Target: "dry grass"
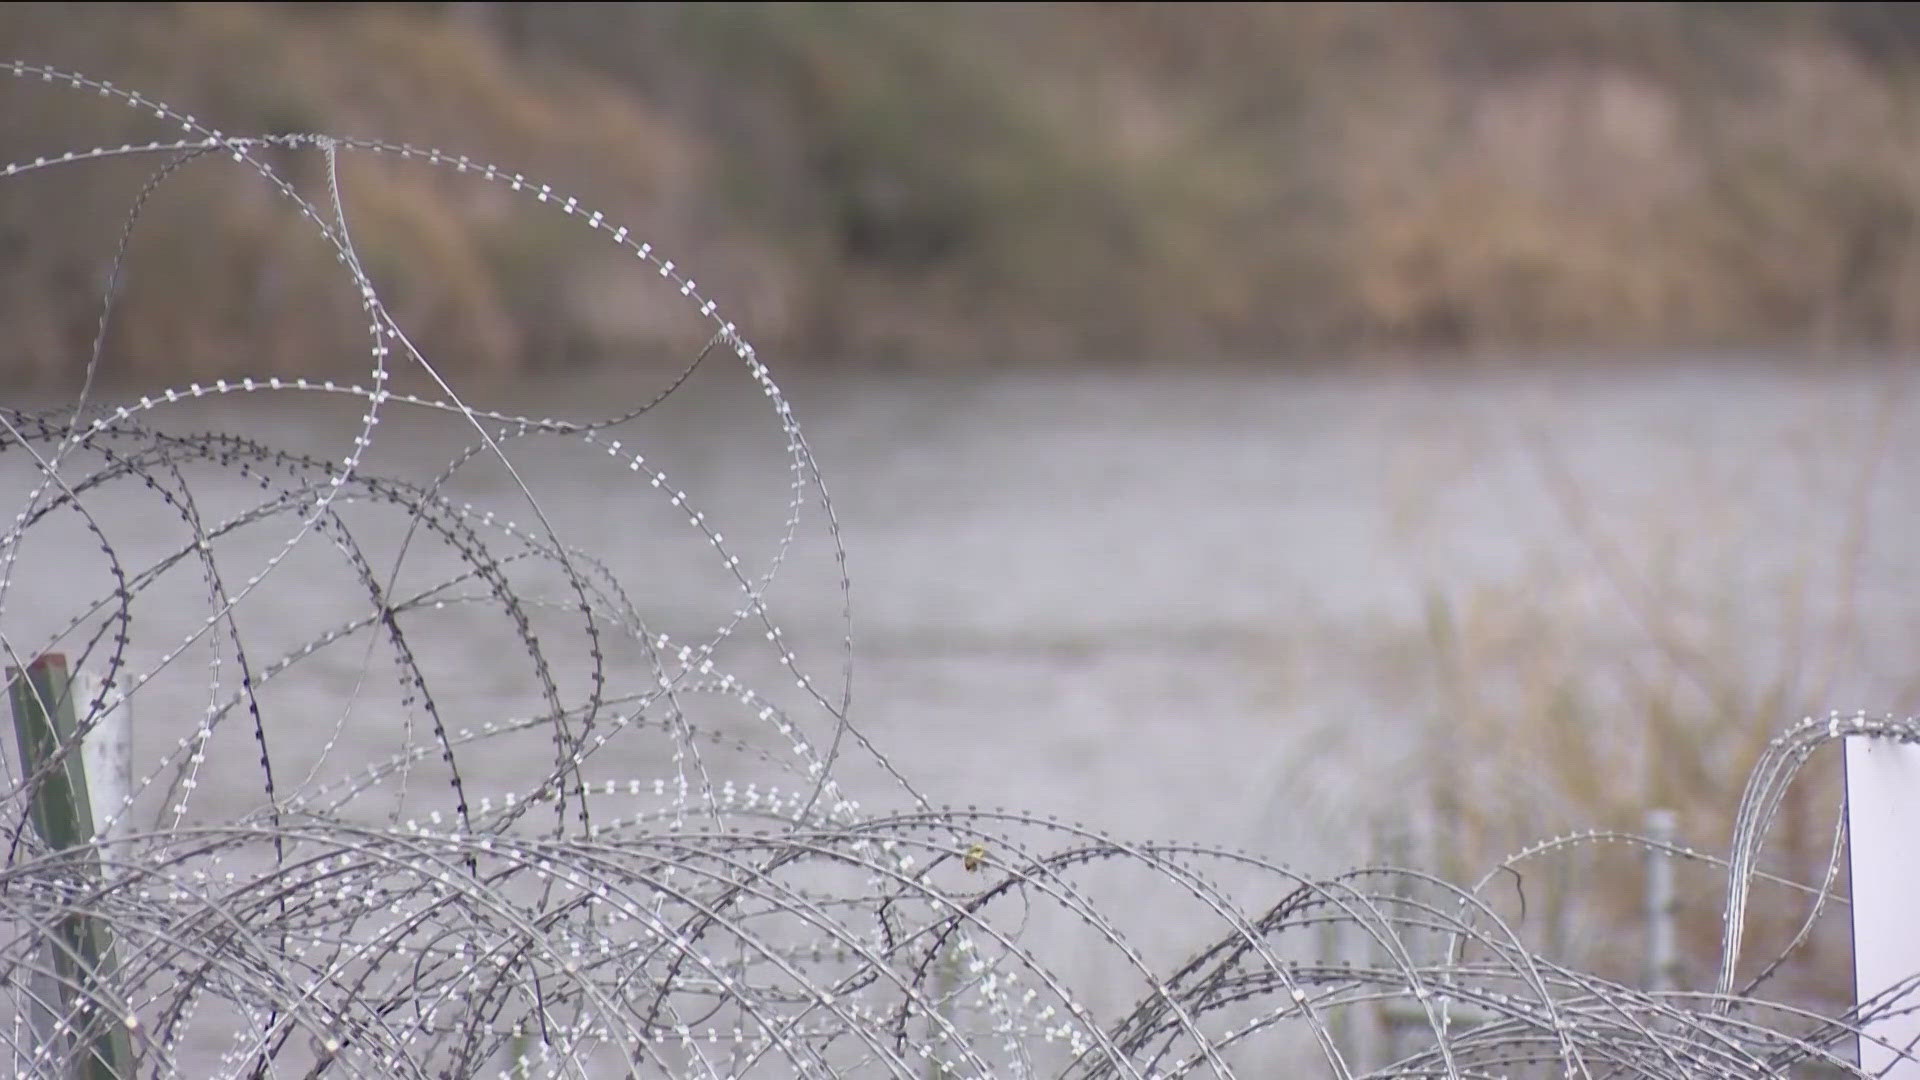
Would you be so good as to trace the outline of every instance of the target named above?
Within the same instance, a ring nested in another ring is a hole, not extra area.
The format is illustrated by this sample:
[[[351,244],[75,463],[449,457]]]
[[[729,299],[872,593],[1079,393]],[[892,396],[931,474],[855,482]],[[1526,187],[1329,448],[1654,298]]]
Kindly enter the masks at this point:
[[[911,8],[891,5],[507,6],[481,8],[214,6],[138,9],[9,8],[0,23],[9,51],[144,86],[239,131],[321,129],[438,144],[538,173],[637,221],[687,260],[768,346],[811,355],[1176,357],[1311,356],[1385,347],[1516,351],[1912,345],[1919,336],[1920,131],[1912,105],[1920,22],[1886,5],[1283,5]],[[664,343],[655,311],[610,318],[605,304],[572,305],[549,327],[553,296],[525,297],[528,280],[582,288],[578,253],[516,248],[466,190],[394,183],[378,196],[399,245],[424,249],[395,279],[477,371],[536,368]],[[89,272],[101,255],[87,228],[37,214],[12,187],[0,215],[18,255],[3,312],[18,347],[0,365],[17,376],[62,373],[90,316],[48,279]],[[0,138],[7,160],[138,129],[133,117],[98,117],[68,98],[13,86]],[[262,368],[258,334],[187,343],[130,322],[122,368],[200,373]],[[251,274],[171,246],[161,256],[186,263],[136,309],[271,305],[232,286]],[[260,213],[210,182],[204,199],[172,208],[181,234],[213,233],[244,252]],[[104,182],[84,202],[106,214],[125,194]],[[234,316],[242,328],[273,320],[254,310]]]
[[[1907,59],[1867,56],[1819,18],[1704,13],[1666,5],[1538,11],[1519,6],[1292,5],[1287,7],[976,9],[935,18],[806,10],[777,19],[713,17],[771,70],[740,83],[725,69],[706,86],[732,113],[767,108],[799,137],[735,147],[765,173],[818,189],[776,226],[805,229],[841,220],[848,235],[937,232],[945,247],[924,267],[845,240],[828,268],[843,275],[829,320],[857,339],[870,314],[918,296],[922,322],[952,324],[992,311],[995,325],[1056,324],[1080,350],[1141,355],[1339,349],[1384,342],[1433,347],[1621,348],[1801,340],[1812,333],[1905,342],[1916,136],[1902,106]],[[930,285],[906,298],[865,288],[903,275]],[[931,287],[956,274],[970,283],[958,296]],[[822,146],[833,170],[809,173],[811,151]],[[779,106],[814,90],[808,110]],[[922,60],[906,75],[884,61]]]
[[[1449,878],[1469,875],[1545,838],[1593,829],[1642,833],[1651,808],[1676,811],[1680,841],[1702,851],[1726,851],[1742,787],[1768,741],[1795,720],[1861,705],[1904,714],[1920,703],[1902,668],[1870,676],[1876,685],[1907,685],[1899,700],[1858,703],[1845,696],[1880,659],[1875,648],[1906,640],[1911,630],[1858,610],[1872,595],[1861,570],[1877,531],[1870,509],[1900,397],[1888,392],[1871,424],[1850,428],[1810,414],[1780,437],[1797,452],[1748,463],[1739,449],[1704,447],[1684,471],[1637,492],[1601,488],[1551,440],[1535,444],[1537,470],[1562,518],[1542,530],[1572,543],[1540,543],[1513,573],[1484,584],[1437,578],[1430,587],[1424,623],[1383,639],[1363,666],[1370,686],[1421,720],[1409,759],[1408,799],[1430,811],[1410,839],[1384,838]],[[1640,849],[1619,844],[1587,847],[1542,863],[1524,882],[1530,931],[1545,945],[1629,983],[1641,978],[1644,863]],[[1837,756],[1825,758],[1792,788],[1767,854],[1770,871],[1810,885],[1821,882],[1833,854],[1840,779]],[[1719,954],[1725,877],[1695,865],[1680,875],[1682,987],[1709,986]],[[1828,920],[1769,986],[1769,994],[1829,1005],[1851,1001],[1851,954],[1843,921]],[[1761,889],[1751,922],[1756,952],[1774,953],[1800,932],[1808,901],[1783,889]],[[1413,499],[1396,514],[1410,551],[1434,541],[1423,509]],[[1443,455],[1406,480],[1412,492],[1442,486]],[[1799,507],[1789,524],[1755,500]]]

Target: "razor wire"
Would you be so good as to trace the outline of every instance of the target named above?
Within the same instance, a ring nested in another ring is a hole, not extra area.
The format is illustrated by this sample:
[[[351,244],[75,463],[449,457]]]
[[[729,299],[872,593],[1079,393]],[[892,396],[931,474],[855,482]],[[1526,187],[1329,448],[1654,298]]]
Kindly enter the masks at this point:
[[[1726,859],[1621,832],[1559,837],[1519,853],[1470,887],[1390,866],[1319,878],[1199,841],[1136,842],[1015,809],[932,806],[852,722],[852,591],[826,480],[773,373],[687,272],[612,218],[519,173],[438,149],[312,133],[236,136],[112,83],[14,61],[13,77],[120,102],[180,135],[4,164],[0,180],[119,158],[157,162],[132,203],[104,286],[83,389],[71,408],[0,410],[0,456],[31,485],[0,545],[0,640],[14,669],[59,652],[94,679],[71,703],[75,727],[42,761],[4,739],[6,863],[0,874],[1,1049],[21,1075],[296,1077],[1228,1077],[1737,1077],[1863,1074],[1849,1056],[1868,1025],[1912,1009],[1907,988],[1833,1017],[1762,996],[1777,956],[1742,984],[1745,913],[1782,794],[1815,752],[1851,735],[1920,741],[1916,723],[1858,716],[1811,719],[1776,739],[1752,775]],[[491,184],[642,262],[699,322],[701,343],[656,397],[599,421],[547,419],[473,407],[391,314],[356,245],[344,156],[373,155]],[[281,377],[216,379],[108,405],[93,390],[133,236],[152,195],[184,171],[223,163],[267,190],[331,249],[367,321],[364,383]],[[1538,861],[1619,842],[1725,875],[1725,934],[1713,989],[1651,991],[1589,973],[1532,948],[1492,895]],[[633,429],[715,355],[731,354],[769,405],[793,495],[766,563],[750,566],[692,497],[643,454]],[[705,635],[683,641],[651,624],[637,587],[551,522],[512,451],[530,440],[571,440],[604,457],[628,495],[682,518],[732,590]],[[113,709],[139,706],[144,756],[120,805],[93,808],[94,834],[62,848],[35,827],[36,803]],[[225,431],[176,432],[160,422],[173,405],[267,395],[351,402],[359,414],[344,452],[324,456]],[[842,589],[837,670],[821,675],[786,641],[768,596],[813,512]],[[405,411],[458,420],[473,440],[432,476],[387,476],[366,467],[382,421]],[[486,711],[427,655],[446,637],[483,625],[513,645],[490,660],[527,690],[520,711]],[[267,640],[247,620],[289,587],[339,589],[357,610],[290,643]],[[22,578],[47,535],[71,558],[94,560],[98,587],[34,601],[34,633],[19,631]],[[505,471],[514,508],[475,507],[450,492],[477,462]],[[1809,924],[1846,906],[1833,886],[1845,845],[1837,834],[1825,879],[1795,886]],[[108,508],[132,499],[164,541],[135,553]],[[285,177],[269,151],[318,159],[324,190],[307,193]],[[1113,896],[1143,890],[1165,896],[1146,928],[1112,910]],[[1413,1019],[1406,1043],[1354,1035],[1387,1008]],[[302,674],[331,664],[349,675],[345,701],[318,694]],[[402,368],[438,388],[425,396],[388,387]],[[185,595],[198,606],[184,634],[167,625]],[[746,672],[791,679],[793,692],[769,692]],[[307,584],[317,549],[338,576]],[[1090,956],[1103,965],[1097,986],[1075,981]],[[183,685],[205,705],[182,723]],[[405,539],[386,552],[366,522]]]

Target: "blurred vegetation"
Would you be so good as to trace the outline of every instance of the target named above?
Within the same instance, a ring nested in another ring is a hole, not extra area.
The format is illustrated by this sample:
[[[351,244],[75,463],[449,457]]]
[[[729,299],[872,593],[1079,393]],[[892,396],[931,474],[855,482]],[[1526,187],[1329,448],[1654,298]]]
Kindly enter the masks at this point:
[[[1388,351],[1572,353],[1913,347],[1920,338],[1920,15],[1903,4],[710,5],[452,4],[8,5],[0,9],[0,54],[79,70],[162,98],[231,132],[321,130],[442,146],[540,177],[621,219],[690,268],[756,342],[792,359],[857,358],[970,363],[1010,358],[1187,359],[1212,356],[1295,362]],[[401,163],[355,160],[351,207],[370,268],[435,356],[467,373],[518,372],[687,349],[668,300],[631,295],[598,255],[476,183]],[[116,370],[169,376],[357,369],[361,347],[344,337],[333,357],[281,350],[288,322],[354,326],[353,305],[329,259],[262,187],[210,162],[157,196],[135,245],[124,314],[108,344]],[[0,375],[70,379],[91,339],[104,264],[148,163],[64,169],[0,185]],[[0,118],[0,160],[166,134],[129,110],[10,80]],[[315,160],[288,159],[297,182],[320,183]]]

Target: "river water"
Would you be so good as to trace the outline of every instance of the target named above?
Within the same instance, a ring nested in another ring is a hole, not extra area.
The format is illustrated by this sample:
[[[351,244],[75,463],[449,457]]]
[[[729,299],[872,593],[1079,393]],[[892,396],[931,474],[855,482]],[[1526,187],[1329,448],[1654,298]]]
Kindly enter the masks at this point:
[[[781,382],[833,500],[852,584],[852,721],[931,802],[1014,806],[1130,837],[1192,839],[1326,872],[1375,856],[1381,830],[1431,814],[1424,783],[1454,729],[1519,749],[1510,761],[1482,757],[1481,792],[1523,787],[1532,764],[1522,726],[1542,700],[1540,679],[1586,701],[1584,745],[1644,762],[1648,686],[1713,724],[1715,701],[1774,731],[1809,709],[1911,709],[1919,560],[1907,539],[1920,523],[1920,432],[1908,366],[1815,368],[1706,361],[1545,371],[1513,366],[1357,376],[1250,369],[1039,369],[956,373],[799,372]],[[668,493],[680,489],[752,574],[776,556],[792,493],[786,442],[769,401],[740,369],[714,366],[649,415],[595,443],[544,437],[508,442],[508,454],[555,536],[604,563],[651,631],[698,642],[740,605],[740,592]],[[282,798],[324,750],[355,769],[421,737],[392,728],[407,694],[361,640],[319,651],[281,678],[271,738]],[[537,672],[497,612],[451,614],[415,639],[443,712],[466,720],[537,710]],[[367,598],[326,536],[312,536],[235,610],[249,661],[257,667],[366,612]],[[2,609],[12,648],[33,651],[111,586],[102,557],[79,520],[50,520],[23,543]],[[288,391],[206,397],[143,414],[169,432],[218,429],[338,461],[357,434],[357,401]],[[829,535],[811,493],[767,601],[785,641],[828,698],[840,684],[841,595]],[[144,778],[238,678],[231,645],[201,638],[136,696],[136,773]],[[462,421],[394,406],[376,431],[367,470],[427,483],[474,435]],[[189,565],[142,593],[129,650],[133,671],[152,671],[208,614],[203,577]],[[179,508],[127,484],[87,505],[127,566],[145,566],[186,541]],[[212,738],[187,817],[217,818],[261,805],[257,737],[236,721]],[[609,373],[555,387],[483,394],[475,405],[581,421],[651,395],[647,381]],[[1566,803],[1543,799],[1529,824],[1550,830],[1675,793],[1625,773]],[[453,476],[446,493],[536,533],[539,521],[507,470],[482,458]],[[750,625],[715,655],[821,729],[821,720]],[[186,462],[203,522],[258,503],[258,477]],[[230,585],[262,571],[290,535],[290,517],[223,541],[217,564]],[[367,511],[353,531],[383,574],[407,537],[405,515]],[[473,759],[475,790],[515,787],[540,763],[517,752]],[[579,701],[586,667],[581,641],[555,629],[550,666],[568,701]],[[403,580],[444,578],[458,558],[416,536]],[[847,785],[877,807],[906,802],[873,767],[850,760]],[[606,643],[615,682],[646,683],[645,654],[631,642]],[[17,507],[35,481],[30,460],[6,453],[0,489]],[[1713,779],[1737,792],[1751,745],[1730,735]],[[524,597],[566,602],[563,579],[545,570],[517,580]],[[611,775],[653,776],[660,763],[638,750]],[[627,464],[636,450],[671,479],[660,491]],[[408,813],[426,813],[435,796],[413,792]],[[746,719],[717,710],[715,724],[736,731]],[[140,805],[163,814],[158,784]]]
[[[1827,708],[1896,710],[1908,703],[1916,560],[1902,540],[1920,520],[1920,489],[1910,481],[1920,442],[1904,367],[1803,372],[1722,362],[1569,374],[1498,370],[1360,378],[1250,370],[1118,372],[1075,369],[957,375],[804,373],[782,381],[835,504],[852,584],[855,722],[934,801],[1015,803],[1124,833],[1187,833],[1285,858],[1328,854],[1288,848],[1273,816],[1294,785],[1334,776],[1355,795],[1376,794],[1396,741],[1438,716],[1419,690],[1433,604],[1506,603],[1551,632],[1628,651],[1672,632],[1721,657],[1741,656],[1756,687],[1849,624],[1848,646],[1826,665]],[[738,594],[682,514],[598,444],[542,437],[508,444],[515,467],[563,542],[605,561],[653,627],[688,641],[737,606]],[[786,519],[791,473],[773,409],[742,371],[713,368],[617,436],[668,475],[749,567],[765,567]],[[224,430],[336,460],[351,445],[359,409],[346,398],[288,392],[193,400],[146,414],[168,431]],[[837,679],[840,596],[818,506],[811,500],[768,600],[784,636],[826,686]],[[15,648],[39,648],[32,633],[91,599],[97,561],[69,529],[23,548],[5,610]],[[365,605],[294,556],[271,603],[243,604],[247,634],[298,643]],[[376,432],[369,471],[426,482],[474,435],[462,422],[394,407]],[[555,390],[497,393],[477,405],[585,421],[652,393],[645,381],[609,375]],[[181,541],[178,516],[137,498],[90,503],[131,564]],[[455,498],[530,524],[532,512],[503,469],[478,461],[448,485]],[[441,673],[449,685],[511,695],[521,671],[489,662],[487,638],[469,646],[468,669]],[[204,513],[256,503],[254,481],[213,469],[194,477]],[[236,537],[224,573],[241,579],[281,545],[292,523],[283,517],[258,537]],[[134,652],[165,653],[167,608],[154,604]],[[34,478],[24,456],[7,455],[6,496],[20,503]],[[367,544],[399,543],[404,515],[355,526]],[[336,675],[349,688],[359,665],[343,652]],[[183,627],[206,615],[189,600]]]

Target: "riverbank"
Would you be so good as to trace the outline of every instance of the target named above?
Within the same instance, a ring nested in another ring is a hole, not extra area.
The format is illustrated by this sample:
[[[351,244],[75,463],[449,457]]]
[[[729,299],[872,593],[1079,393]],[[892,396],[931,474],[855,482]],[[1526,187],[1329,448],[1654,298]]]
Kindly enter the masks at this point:
[[[823,357],[940,368],[1038,356],[1108,363],[1173,356],[1259,359],[1522,354],[1531,357],[1773,351],[1815,357],[1920,344],[1920,135],[1912,89],[1920,83],[1920,21],[1896,5],[1379,5],[1173,6],[479,5],[10,6],[0,17],[3,52],[138,88],[233,132],[324,131],[439,147],[552,183],[676,261],[756,343],[799,364]],[[556,210],[444,167],[347,154],[341,177],[360,255],[403,326],[463,377],[566,371],[639,357],[665,367],[696,350],[706,333],[659,277]],[[107,347],[109,367],[167,377],[356,372],[357,301],[323,242],[256,178],[210,158],[184,167],[144,209]],[[45,384],[73,378],[92,338],[105,262],[155,158],[66,165],[0,182],[0,323],[9,327],[0,376]],[[1,83],[0,160],[17,161],[172,133],[126,107],[31,78]],[[325,191],[324,163],[310,151],[272,159],[309,198]]]

